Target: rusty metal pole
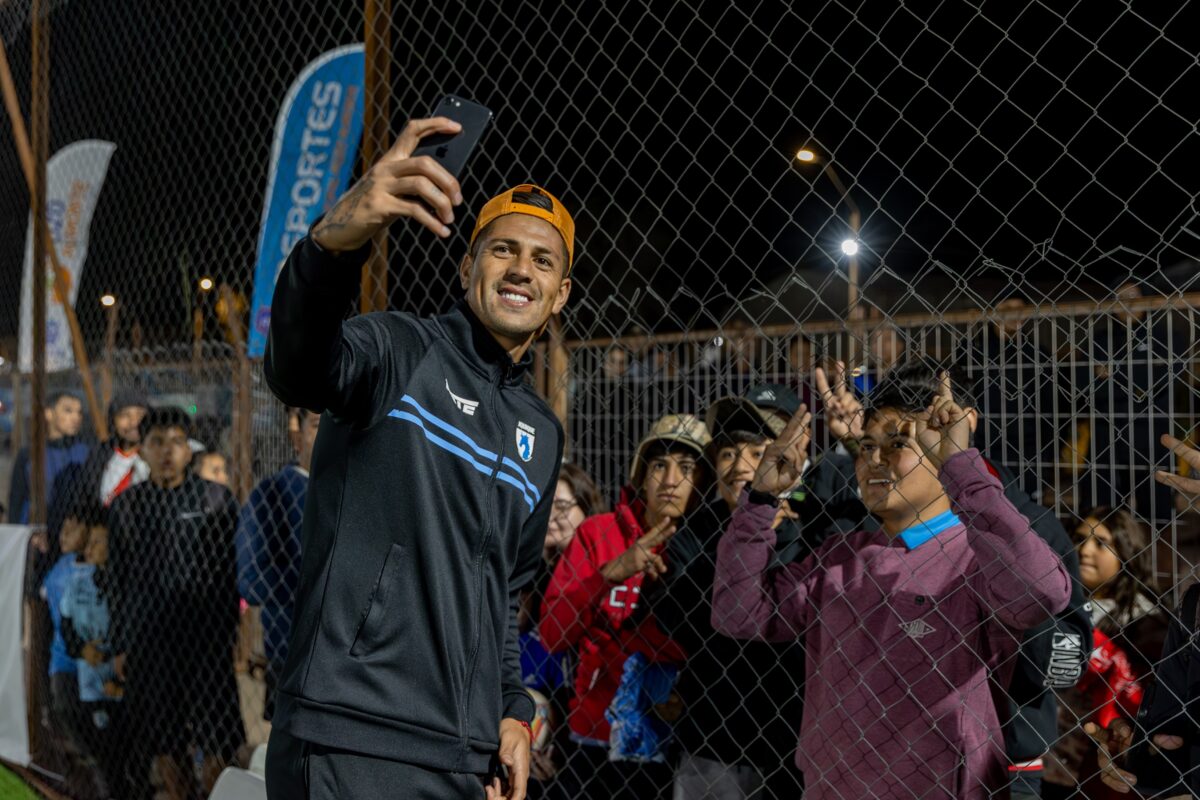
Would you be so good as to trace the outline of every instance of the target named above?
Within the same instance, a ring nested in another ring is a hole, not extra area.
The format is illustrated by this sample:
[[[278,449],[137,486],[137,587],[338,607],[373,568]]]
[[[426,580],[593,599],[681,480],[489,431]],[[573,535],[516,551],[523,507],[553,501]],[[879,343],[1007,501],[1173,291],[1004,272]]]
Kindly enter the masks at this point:
[[[107,316],[101,376],[101,401],[103,408],[107,409],[112,400],[113,392],[113,356],[115,348],[119,310],[119,304],[115,302],[106,308]]]
[[[33,238],[32,289],[32,344],[30,466],[31,473],[29,522],[35,529],[26,564],[27,570],[34,564],[37,550],[45,552],[46,492],[45,457],[46,436],[45,333],[47,245],[50,239],[38,234],[46,228],[46,165],[48,154],[49,35],[47,13],[43,0],[33,0],[31,11],[31,146],[30,195]],[[36,759],[44,749],[39,716],[48,689],[45,679],[46,654],[49,635],[41,614],[34,614],[34,607],[27,597],[23,610],[27,627],[25,668],[29,751]]]
[[[24,405],[22,401],[22,386],[21,373],[15,367],[12,371],[13,401],[13,408],[12,412],[13,424],[11,436],[10,456],[15,459],[24,442],[25,428],[23,423],[24,411]]]
[[[857,365],[858,361],[854,359],[856,344],[861,342],[865,352],[869,352],[869,348],[864,340],[866,334],[864,320],[863,309],[859,302],[860,298],[860,282],[858,253],[849,256],[848,269],[847,308],[847,315],[851,328],[849,356],[851,356],[850,364]],[[852,206],[849,216],[849,225],[854,242],[858,242],[861,219],[858,209]]]
[[[43,245],[52,270],[56,299],[62,304],[68,324],[75,361],[82,381],[86,400],[95,430],[101,440],[108,437],[106,414],[97,401],[88,358],[77,316],[70,300],[69,275],[61,264],[48,225],[33,226],[34,241],[45,239]],[[28,133],[21,114],[11,71],[2,41],[0,41],[0,86],[11,125],[18,156],[31,196],[34,190],[35,160]],[[43,183],[46,157],[40,160]],[[48,88],[48,73],[45,80]]]
[[[548,348],[548,396],[549,404],[565,430],[567,430],[569,410],[570,362],[564,340],[561,317],[558,313],[552,317],[549,328],[550,338]],[[569,444],[570,436],[565,439]],[[564,449],[564,456],[568,455]]]
[[[219,294],[228,311],[228,325],[236,355],[236,373],[233,377],[234,397],[232,425],[234,469],[233,490],[240,502],[247,501],[252,485],[252,420],[253,406],[251,398],[252,388],[250,361],[246,351],[246,341],[240,313],[235,311],[236,307],[233,291],[228,285],[222,284],[219,289]]]
[[[362,147],[364,171],[376,162],[390,147],[390,83],[392,0],[364,0],[364,46],[365,64],[364,87],[364,132]],[[370,256],[363,268],[360,309],[363,313],[388,310],[389,302],[388,275],[388,232],[385,228],[375,236]]]
[[[46,520],[46,495],[45,464],[46,424],[44,413],[46,396],[45,352],[47,238],[38,234],[46,229],[46,167],[49,149],[48,135],[49,73],[49,21],[42,1],[35,0],[32,7],[31,136],[32,174],[31,199],[33,224],[32,315],[31,436],[30,440],[31,490],[29,522],[35,526],[44,525]]]

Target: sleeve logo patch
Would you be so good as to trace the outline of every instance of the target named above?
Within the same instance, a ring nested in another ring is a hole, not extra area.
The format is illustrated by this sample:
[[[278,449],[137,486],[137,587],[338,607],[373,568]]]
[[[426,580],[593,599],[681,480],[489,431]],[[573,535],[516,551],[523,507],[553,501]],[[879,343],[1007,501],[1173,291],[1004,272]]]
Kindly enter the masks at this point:
[[[1043,685],[1052,688],[1068,688],[1074,685],[1082,675],[1086,659],[1082,645],[1082,637],[1077,634],[1054,632],[1052,639],[1050,659]]]

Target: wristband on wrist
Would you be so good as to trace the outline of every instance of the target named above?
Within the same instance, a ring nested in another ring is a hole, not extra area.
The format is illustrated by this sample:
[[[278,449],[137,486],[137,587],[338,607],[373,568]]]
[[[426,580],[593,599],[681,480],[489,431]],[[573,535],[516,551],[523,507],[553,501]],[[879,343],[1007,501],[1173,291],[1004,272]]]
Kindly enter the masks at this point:
[[[529,736],[531,747],[534,740],[534,734],[531,726],[529,722],[522,720],[517,720],[520,725],[525,729]]]
[[[748,500],[751,504],[760,505],[768,505],[777,507],[780,503],[780,498],[770,493],[751,488],[748,492]]]

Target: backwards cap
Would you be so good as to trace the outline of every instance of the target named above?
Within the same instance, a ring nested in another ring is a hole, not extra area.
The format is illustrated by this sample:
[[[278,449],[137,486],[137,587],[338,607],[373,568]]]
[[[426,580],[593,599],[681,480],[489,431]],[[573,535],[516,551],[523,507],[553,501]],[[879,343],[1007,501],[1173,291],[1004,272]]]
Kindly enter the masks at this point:
[[[470,240],[472,247],[481,231],[490,223],[501,216],[514,213],[527,215],[548,221],[559,233],[565,242],[568,258],[564,278],[569,276],[573,265],[574,245],[574,221],[560,201],[544,189],[533,184],[522,184],[505,191],[488,201],[478,215]],[[545,197],[551,202],[552,210],[546,210],[539,207],[514,200],[514,194],[525,193],[541,195]]]

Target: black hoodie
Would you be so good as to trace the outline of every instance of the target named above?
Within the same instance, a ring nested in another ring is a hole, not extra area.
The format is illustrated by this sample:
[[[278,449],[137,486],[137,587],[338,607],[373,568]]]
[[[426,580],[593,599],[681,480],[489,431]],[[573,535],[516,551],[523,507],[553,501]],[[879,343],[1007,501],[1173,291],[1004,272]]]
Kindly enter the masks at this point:
[[[1072,687],[1079,680],[1092,650],[1092,629],[1090,607],[1080,579],[1078,555],[1069,536],[1052,510],[1036,503],[1020,486],[1015,476],[1004,467],[989,463],[1005,487],[1005,496],[1030,522],[1032,528],[1059,556],[1072,579],[1072,590],[1069,605],[1055,617],[1025,631],[1017,655],[1011,682],[996,705],[1004,720],[1003,709],[1007,706],[1009,714],[1004,726],[1006,750],[1011,761],[1021,763],[1041,758],[1058,738],[1057,716],[1058,700],[1053,690]]]
[[[528,383],[530,353],[516,364],[462,301],[445,315],[423,319],[395,312],[367,314],[343,322],[344,313],[357,294],[366,249],[334,257],[305,239],[294,249],[278,279],[272,306],[265,369],[268,384],[283,403],[325,412],[314,451],[302,531],[302,566],[288,660],[282,675],[274,724],[301,739],[331,747],[456,772],[486,773],[497,748],[501,717],[530,721],[535,709],[521,679],[517,625],[518,591],[531,581],[540,561],[562,450],[562,428]]]

